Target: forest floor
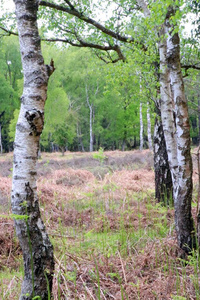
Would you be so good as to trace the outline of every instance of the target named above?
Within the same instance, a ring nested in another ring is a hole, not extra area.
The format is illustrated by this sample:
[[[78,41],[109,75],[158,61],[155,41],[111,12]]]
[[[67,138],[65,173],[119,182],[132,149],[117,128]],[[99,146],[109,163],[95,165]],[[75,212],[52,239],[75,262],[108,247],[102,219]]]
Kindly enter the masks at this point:
[[[200,277],[199,268],[200,257],[196,253],[183,260],[183,253],[178,249],[174,229],[173,207],[165,207],[155,201],[154,190],[153,155],[149,150],[123,152],[119,151],[99,153],[73,153],[67,152],[64,157],[57,153],[52,154],[44,153],[38,163],[38,193],[40,201],[42,216],[54,247],[56,266],[53,289],[53,299],[85,300],[114,299],[118,300],[163,299],[200,299],[199,282]],[[10,207],[10,199],[12,164],[12,154],[0,156],[0,299],[7,300],[18,299],[23,272],[21,251],[14,230]],[[192,207],[194,219],[196,219],[197,203],[197,186],[198,176],[196,168],[196,156],[193,154],[194,172],[194,194]]]

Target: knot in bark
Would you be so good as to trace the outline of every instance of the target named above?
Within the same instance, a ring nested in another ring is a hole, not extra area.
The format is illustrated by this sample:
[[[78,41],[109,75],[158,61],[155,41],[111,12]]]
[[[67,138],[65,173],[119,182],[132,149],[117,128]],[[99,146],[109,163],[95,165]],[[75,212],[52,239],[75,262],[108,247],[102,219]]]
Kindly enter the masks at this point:
[[[52,75],[55,70],[54,63],[53,59],[51,59],[50,65],[46,65],[47,73],[49,78],[51,75]]]
[[[32,135],[38,136],[42,133],[44,121],[44,113],[38,110],[34,109],[33,110],[27,111],[25,115],[25,117],[27,120],[32,130],[33,131],[29,134]]]

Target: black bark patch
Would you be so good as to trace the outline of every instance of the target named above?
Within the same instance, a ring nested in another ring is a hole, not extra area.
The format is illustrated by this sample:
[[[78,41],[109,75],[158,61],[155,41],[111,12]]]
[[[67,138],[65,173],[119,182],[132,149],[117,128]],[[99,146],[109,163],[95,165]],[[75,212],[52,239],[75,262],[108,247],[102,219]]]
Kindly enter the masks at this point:
[[[29,124],[33,134],[36,136],[38,136],[42,133],[44,121],[44,113],[39,111],[39,110],[34,109],[30,111],[28,111],[26,112],[25,117],[27,120]]]
[[[23,95],[20,99],[21,103],[24,104],[25,102],[25,97]]]
[[[25,159],[36,160],[37,160],[37,157],[35,156],[26,156]]]
[[[37,175],[37,172],[33,171],[29,171],[31,172],[29,174],[33,176]]]
[[[39,95],[30,95],[29,98],[33,99],[31,100],[39,101],[43,100],[41,96]]]
[[[33,21],[33,22],[37,21],[37,17],[32,15],[26,14],[23,15],[18,18],[18,20]]]
[[[25,180],[26,178],[26,177],[15,175],[14,178],[14,180]]]

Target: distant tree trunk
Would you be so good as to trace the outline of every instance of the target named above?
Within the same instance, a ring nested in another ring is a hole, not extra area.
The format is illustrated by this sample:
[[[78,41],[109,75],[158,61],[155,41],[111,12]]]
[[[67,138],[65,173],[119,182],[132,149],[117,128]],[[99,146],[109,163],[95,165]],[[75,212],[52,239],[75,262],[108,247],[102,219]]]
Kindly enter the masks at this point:
[[[51,294],[54,268],[53,249],[41,218],[37,193],[36,178],[37,173],[36,164],[38,155],[40,134],[42,133],[44,120],[44,108],[47,92],[47,86],[49,77],[54,70],[53,63],[49,66],[44,65],[43,57],[41,53],[40,42],[37,25],[37,20],[38,0],[14,0],[16,9],[16,13],[21,55],[24,78],[24,83],[23,94],[21,98],[21,105],[20,112],[16,128],[16,133],[14,145],[13,184],[12,182],[12,210],[14,215],[16,215],[15,222],[16,232],[23,252],[24,268],[24,277],[22,285],[20,300],[30,300],[37,296],[42,300],[50,299],[49,290]]]
[[[77,123],[77,134],[78,142],[81,148],[81,151],[84,152],[85,152],[84,146],[83,143],[82,138],[81,127],[79,132],[79,126]]]
[[[200,146],[200,101],[199,97],[200,97],[198,94],[198,140]]]
[[[167,149],[169,162],[173,184],[173,194],[175,210],[175,225],[177,234],[178,244],[184,251],[189,252],[195,247],[195,241],[194,226],[191,212],[192,190],[192,163],[190,151],[190,133],[188,111],[184,90],[184,86],[181,69],[180,60],[180,42],[178,33],[173,34],[173,28],[169,19],[175,12],[174,7],[169,7],[162,34],[167,35],[167,39],[163,38],[161,40],[159,49],[160,53],[161,85],[161,114]],[[172,90],[171,91],[170,84],[171,83]]]
[[[85,86],[86,92],[86,100],[89,108],[90,114],[89,122],[90,126],[89,124],[90,132],[90,147],[89,145],[90,152],[93,152],[93,106],[94,105],[90,104],[89,99],[89,97],[87,85]]]
[[[0,154],[4,153],[3,152],[2,139],[2,128],[0,123]]]
[[[148,141],[148,145],[150,150],[153,150],[152,141],[151,128],[151,124],[150,111],[149,102],[147,102],[147,131]]]
[[[140,101],[140,150],[143,150],[143,146],[144,142],[143,137],[143,129],[144,131],[143,127],[143,123],[142,108],[142,104]]]

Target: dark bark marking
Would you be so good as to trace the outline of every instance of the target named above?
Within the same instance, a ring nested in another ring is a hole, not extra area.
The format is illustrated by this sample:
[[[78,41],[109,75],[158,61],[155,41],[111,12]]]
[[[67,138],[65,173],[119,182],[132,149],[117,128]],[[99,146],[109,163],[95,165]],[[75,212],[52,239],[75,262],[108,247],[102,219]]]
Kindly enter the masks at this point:
[[[32,21],[34,22],[37,21],[37,17],[33,16],[34,15],[25,14],[23,15],[18,18],[19,20]]]
[[[39,110],[34,109],[31,111],[27,111],[25,115],[25,117],[27,120],[32,130],[32,134],[36,135],[34,136],[38,136],[42,133],[44,121],[44,113],[39,111]]]
[[[42,100],[43,102],[43,98],[39,95],[29,95],[29,99],[30,98],[36,101],[41,101]]]
[[[38,173],[34,171],[30,171],[29,174],[33,176],[36,176],[37,174]]]
[[[14,175],[14,180],[23,180],[21,179],[25,180],[27,178],[25,177],[16,175],[15,177]]]
[[[35,156],[26,156],[25,159],[36,160],[37,160],[37,157]]]
[[[25,126],[22,125],[24,124],[18,123],[17,122],[16,128],[21,132],[26,132],[26,130],[27,130]]]

